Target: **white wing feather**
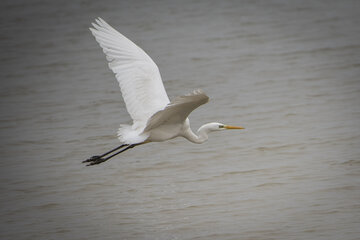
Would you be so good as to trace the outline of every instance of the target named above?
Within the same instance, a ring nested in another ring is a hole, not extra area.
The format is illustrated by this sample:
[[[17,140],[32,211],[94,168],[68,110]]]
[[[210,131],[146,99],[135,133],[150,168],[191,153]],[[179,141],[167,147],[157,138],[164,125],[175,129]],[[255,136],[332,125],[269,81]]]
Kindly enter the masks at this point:
[[[99,17],[93,25],[95,27],[90,29],[92,33],[102,48],[109,62],[109,67],[114,73],[119,83],[123,98],[125,102],[127,110],[133,120],[133,125],[132,129],[140,132],[144,129],[149,118],[157,112],[165,108],[170,101],[163,85],[158,67],[150,57],[138,46],[121,34]]]
[[[197,90],[187,95],[177,97],[164,109],[155,113],[149,120],[145,129],[144,132],[146,132],[156,128],[164,124],[171,125],[177,125],[175,124],[182,125],[192,111],[201,105],[206,103],[209,101],[209,97],[205,93],[200,90]]]

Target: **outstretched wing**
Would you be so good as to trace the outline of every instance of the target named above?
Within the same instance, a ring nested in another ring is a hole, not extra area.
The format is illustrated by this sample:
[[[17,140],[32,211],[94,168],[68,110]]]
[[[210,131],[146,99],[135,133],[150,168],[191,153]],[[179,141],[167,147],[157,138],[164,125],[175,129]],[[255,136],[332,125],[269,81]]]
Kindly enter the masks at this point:
[[[90,28],[92,33],[102,48],[109,62],[109,67],[114,73],[119,83],[123,98],[125,102],[127,110],[133,120],[135,129],[144,128],[149,118],[157,112],[165,108],[170,101],[163,85],[158,67],[150,57],[139,47],[117,31],[102,19],[98,18],[93,24],[94,28]]]
[[[201,105],[206,103],[209,101],[209,97],[204,93],[200,90],[196,90],[190,94],[183,96],[178,97],[173,100],[170,104],[166,106],[166,108],[162,110],[157,112],[150,118],[144,131],[145,132],[155,128],[163,124],[182,124],[186,119],[191,112],[195,109]]]

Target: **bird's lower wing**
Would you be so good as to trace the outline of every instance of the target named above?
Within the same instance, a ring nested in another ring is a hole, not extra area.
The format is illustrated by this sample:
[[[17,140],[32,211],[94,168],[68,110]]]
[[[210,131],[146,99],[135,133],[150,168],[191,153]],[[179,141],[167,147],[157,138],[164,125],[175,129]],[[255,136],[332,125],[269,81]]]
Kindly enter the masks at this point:
[[[192,111],[201,105],[207,103],[209,99],[207,95],[200,90],[196,90],[190,94],[178,97],[174,99],[171,103],[166,106],[166,108],[155,113],[148,121],[144,132],[148,131],[157,127],[163,124],[182,124]]]
[[[113,28],[103,20],[99,18],[90,30],[102,48],[109,62],[109,67],[114,73],[119,83],[123,98],[125,102],[128,111],[133,120],[135,129],[144,129],[149,118],[155,113],[165,108],[169,103],[169,99],[167,95],[157,66],[149,56],[138,46]]]

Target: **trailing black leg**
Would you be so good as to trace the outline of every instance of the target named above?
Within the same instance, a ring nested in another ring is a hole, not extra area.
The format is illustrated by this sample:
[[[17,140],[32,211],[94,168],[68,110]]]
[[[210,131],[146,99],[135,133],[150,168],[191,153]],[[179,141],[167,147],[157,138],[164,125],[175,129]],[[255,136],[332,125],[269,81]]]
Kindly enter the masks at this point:
[[[128,146],[128,144],[123,144],[99,156],[98,155],[94,156],[93,156],[90,158],[84,161],[83,162],[83,163],[97,161],[95,160],[100,159],[105,156],[113,152],[126,146]]]
[[[100,157],[92,159],[93,158],[91,158],[85,161],[88,162],[90,163],[86,166],[90,166],[94,165],[99,164],[106,161],[115,156],[125,151],[138,145],[140,144],[132,144],[130,145],[126,145],[127,147],[123,149],[118,152],[111,155],[105,158]]]

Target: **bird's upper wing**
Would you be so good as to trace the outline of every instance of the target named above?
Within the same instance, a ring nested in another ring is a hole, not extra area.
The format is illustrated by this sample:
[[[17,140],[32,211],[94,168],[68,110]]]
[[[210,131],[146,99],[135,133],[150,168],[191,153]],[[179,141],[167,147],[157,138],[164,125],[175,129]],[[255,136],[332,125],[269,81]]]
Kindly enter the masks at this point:
[[[125,102],[128,111],[133,120],[135,128],[144,128],[149,118],[155,113],[165,108],[170,101],[163,85],[158,67],[150,57],[138,46],[121,34],[99,17],[93,25],[95,27],[90,29],[92,33],[102,48],[109,62],[109,67],[114,73],[119,83],[123,98]]]
[[[190,94],[178,97],[173,100],[170,104],[166,106],[166,108],[162,110],[157,112],[150,118],[144,131],[145,132],[155,128],[163,124],[182,124],[186,119],[191,112],[195,109],[201,105],[206,103],[209,101],[209,97],[204,93],[200,90],[196,90]]]

